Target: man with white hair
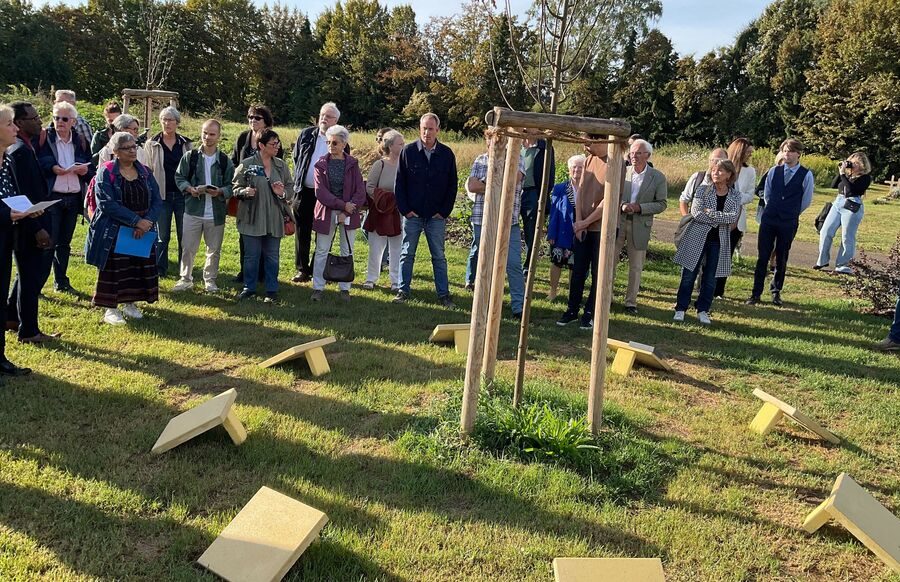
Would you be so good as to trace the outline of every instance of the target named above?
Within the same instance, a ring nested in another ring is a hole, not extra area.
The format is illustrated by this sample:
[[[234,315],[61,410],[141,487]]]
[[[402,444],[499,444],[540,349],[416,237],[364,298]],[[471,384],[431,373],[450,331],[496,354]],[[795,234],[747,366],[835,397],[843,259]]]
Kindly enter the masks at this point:
[[[650,238],[654,215],[663,212],[667,206],[667,184],[665,176],[658,170],[649,165],[649,160],[653,149],[650,143],[642,139],[635,139],[629,150],[630,165],[626,171],[625,184],[622,194],[615,253],[617,258],[621,256],[622,248],[626,249],[629,263],[629,273],[625,304],[626,314],[637,315],[637,301],[644,261]]]
[[[294,147],[293,154],[295,183],[294,188],[295,196],[292,207],[297,228],[295,239],[295,261],[296,273],[292,280],[294,282],[307,282],[312,279],[311,240],[314,211],[316,202],[314,182],[314,164],[328,152],[326,141],[326,131],[338,123],[341,113],[334,102],[327,102],[321,106],[317,125],[302,130]],[[350,152],[349,144],[346,145],[345,154]]]
[[[90,145],[93,137],[93,130],[89,123],[79,114],[77,117],[73,130],[75,134],[81,136]],[[76,108],[76,95],[74,91],[70,90],[57,90],[55,93],[55,103],[65,102],[70,104]],[[52,121],[50,126],[53,127]]]
[[[60,201],[47,209],[50,217],[53,252],[45,265],[40,287],[48,279],[52,265],[55,291],[74,293],[67,274],[68,264],[71,252],[71,245],[78,218],[81,214],[83,200],[87,185],[94,174],[88,141],[74,131],[77,115],[76,108],[65,100],[53,105],[54,126],[46,130],[46,140],[38,154],[40,165],[48,187],[49,199]]]

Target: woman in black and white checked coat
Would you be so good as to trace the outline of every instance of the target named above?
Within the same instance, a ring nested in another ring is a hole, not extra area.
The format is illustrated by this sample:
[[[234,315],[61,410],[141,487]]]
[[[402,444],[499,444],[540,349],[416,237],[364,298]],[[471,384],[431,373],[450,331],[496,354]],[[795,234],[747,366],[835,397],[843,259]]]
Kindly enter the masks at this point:
[[[734,187],[736,172],[733,163],[728,159],[714,161],[711,174],[712,186],[701,186],[694,198],[691,207],[692,221],[687,225],[673,260],[682,267],[682,277],[677,297],[674,320],[683,322],[697,277],[703,267],[699,295],[695,304],[700,322],[707,325],[711,323],[709,312],[713,299],[717,277],[726,277],[731,274],[732,260],[730,252],[719,252],[723,249],[730,249],[730,238],[737,221],[741,207],[741,194]]]

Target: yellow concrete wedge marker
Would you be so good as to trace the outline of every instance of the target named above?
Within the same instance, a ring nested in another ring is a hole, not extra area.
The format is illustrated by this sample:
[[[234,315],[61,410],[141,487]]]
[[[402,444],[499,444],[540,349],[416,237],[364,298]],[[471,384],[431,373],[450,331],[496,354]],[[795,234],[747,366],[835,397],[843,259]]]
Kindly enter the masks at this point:
[[[470,331],[470,323],[462,323],[460,324],[440,324],[435,327],[429,339],[433,343],[455,343],[455,352],[467,355]]]
[[[554,573],[556,582],[664,582],[664,574],[660,558],[555,558],[553,562]]]
[[[272,489],[263,486],[224,529],[197,561],[200,565],[229,582],[273,582],[281,580],[319,533],[328,520],[327,514]]]
[[[812,534],[832,518],[841,524],[895,572],[900,573],[900,520],[881,504],[865,489],[857,483],[847,473],[841,473],[836,480],[829,497],[807,516],[803,524],[803,529]]]
[[[261,367],[266,368],[292,360],[304,355],[311,371],[314,376],[320,376],[330,372],[330,367],[324,353],[323,346],[331,344],[336,342],[336,338],[332,336],[309,342],[290,348],[265,361],[260,364]]]
[[[246,431],[232,408],[238,393],[233,389],[229,389],[221,394],[171,419],[152,448],[151,452],[157,454],[163,453],[219,425],[223,425],[234,443],[239,446],[247,437]]]
[[[839,444],[841,439],[823,427],[816,421],[800,411],[777,398],[759,389],[754,389],[752,394],[764,402],[762,407],[750,424],[750,428],[759,434],[764,435],[771,431],[784,414],[817,436],[834,444]]]
[[[617,351],[611,369],[612,371],[623,376],[627,376],[630,372],[635,362],[635,361],[646,367],[672,372],[671,366],[656,355],[654,347],[636,342],[625,342],[611,338],[607,340],[608,349]]]

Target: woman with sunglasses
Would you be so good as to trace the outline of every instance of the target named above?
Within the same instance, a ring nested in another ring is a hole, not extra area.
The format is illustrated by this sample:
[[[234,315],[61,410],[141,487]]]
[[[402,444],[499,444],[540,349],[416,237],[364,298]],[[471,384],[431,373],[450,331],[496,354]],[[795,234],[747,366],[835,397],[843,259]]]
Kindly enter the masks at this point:
[[[110,139],[109,145],[116,159],[112,166],[104,165],[97,177],[95,185],[97,208],[88,229],[85,257],[86,263],[97,267],[99,271],[95,292],[92,301],[93,305],[106,308],[103,321],[111,325],[124,325],[126,318],[140,319],[144,316],[134,304],[138,301],[152,303],[158,300],[158,276],[157,263],[153,246],[147,258],[119,252],[118,239],[128,236],[134,239],[143,239],[156,226],[163,204],[158,185],[149,168],[137,161],[138,147],[134,136],[126,132],[117,132]]]
[[[68,102],[61,101],[53,105],[53,126],[46,130],[47,138],[39,152],[38,157],[50,194],[48,200],[60,200],[48,209],[51,228],[50,234],[54,245],[52,256],[52,268],[54,279],[54,290],[74,293],[67,274],[68,263],[71,252],[71,244],[78,218],[81,214],[83,199],[87,186],[94,174],[89,145],[83,137],[75,133],[74,128],[78,114],[76,108]],[[43,282],[49,275],[49,265],[45,265]]]
[[[247,115],[248,129],[240,134],[235,142],[231,158],[236,168],[241,162],[259,152],[259,137],[264,130],[273,128],[274,122],[273,115],[268,107],[260,104],[254,104],[249,107]],[[243,235],[239,239],[240,261],[239,273],[235,277],[235,282],[243,283],[243,267],[245,256],[245,247]],[[263,262],[260,262],[258,280],[264,280],[265,275]],[[283,147],[279,144],[276,155],[279,159],[283,159]]]
[[[237,298],[241,300],[253,297],[256,293],[260,263],[264,264],[264,278],[266,295],[265,302],[270,303],[277,301],[280,246],[281,238],[285,236],[285,221],[293,221],[289,206],[293,193],[291,174],[285,162],[276,156],[281,147],[280,139],[277,133],[270,129],[264,129],[258,137],[259,151],[241,161],[234,174],[233,195],[239,200],[237,212],[237,228],[244,241],[245,253],[243,261],[243,289]]]

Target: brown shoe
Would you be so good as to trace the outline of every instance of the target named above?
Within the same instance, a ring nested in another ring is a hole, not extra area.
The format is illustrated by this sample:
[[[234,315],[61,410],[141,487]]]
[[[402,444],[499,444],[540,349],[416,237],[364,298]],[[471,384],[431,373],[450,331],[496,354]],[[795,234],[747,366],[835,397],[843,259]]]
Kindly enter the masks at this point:
[[[303,283],[311,281],[312,278],[310,274],[303,272],[297,272],[293,278],[292,277],[292,282],[299,283]]]
[[[12,320],[8,320],[5,327],[6,331],[17,331],[19,327],[19,322],[17,321]]]
[[[61,337],[61,333],[55,333],[47,334],[40,332],[34,336],[27,338],[19,338],[19,343],[43,343],[56,340]]]

